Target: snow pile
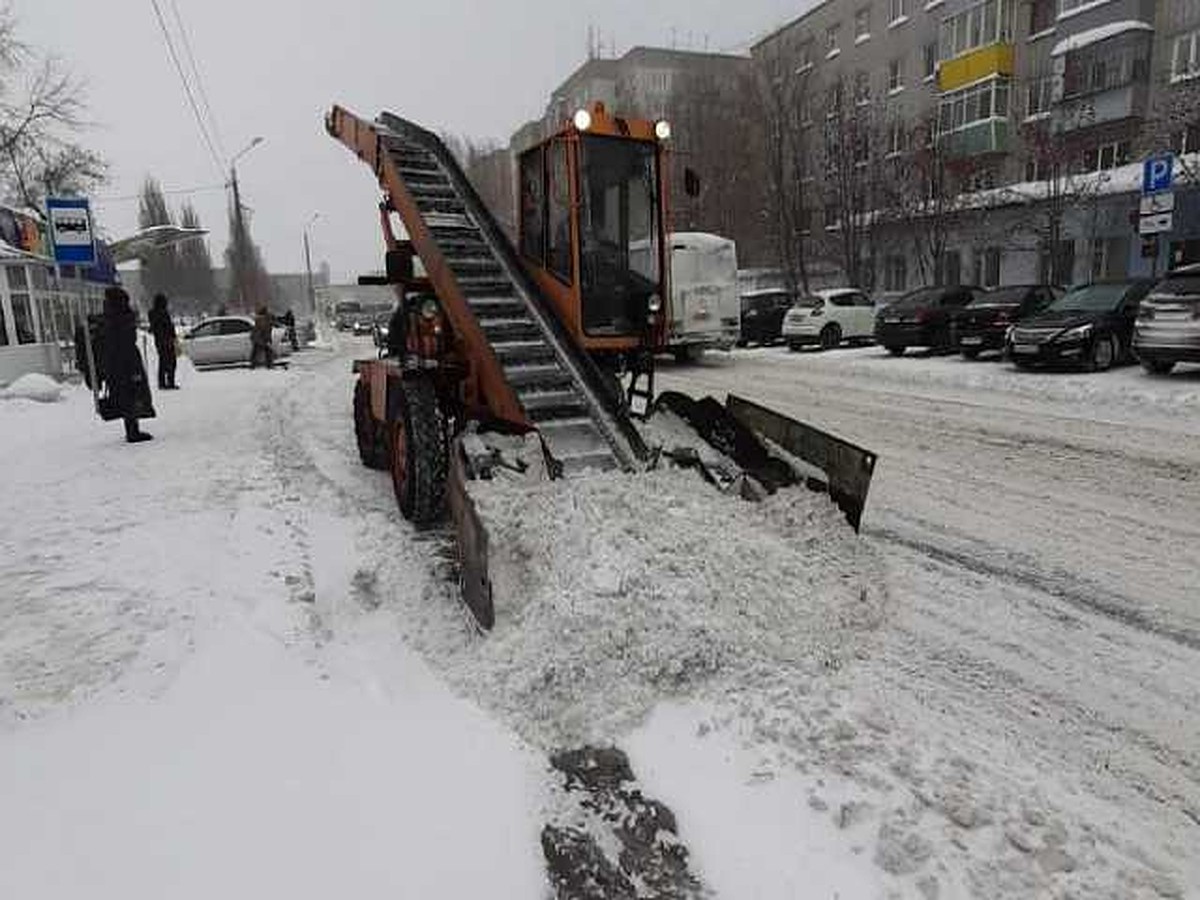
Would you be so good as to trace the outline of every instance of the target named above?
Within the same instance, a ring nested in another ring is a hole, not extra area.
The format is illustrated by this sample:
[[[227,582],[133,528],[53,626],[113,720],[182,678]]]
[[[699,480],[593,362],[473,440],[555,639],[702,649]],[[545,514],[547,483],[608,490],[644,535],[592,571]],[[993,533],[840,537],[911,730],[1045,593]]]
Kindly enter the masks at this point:
[[[0,391],[0,399],[8,400],[21,399],[43,403],[50,403],[59,402],[63,396],[63,385],[51,378],[41,373],[29,373],[20,377],[7,388]]]
[[[756,690],[800,683],[837,669],[861,651],[883,616],[886,596],[879,562],[825,496],[802,490],[782,492],[759,505],[719,493],[691,472],[665,469],[638,476],[615,473],[553,483],[477,482],[470,487],[489,530],[497,624],[491,635],[457,666],[460,679],[535,742],[548,746],[611,740],[633,726],[661,699],[681,696],[735,696],[752,684]]]

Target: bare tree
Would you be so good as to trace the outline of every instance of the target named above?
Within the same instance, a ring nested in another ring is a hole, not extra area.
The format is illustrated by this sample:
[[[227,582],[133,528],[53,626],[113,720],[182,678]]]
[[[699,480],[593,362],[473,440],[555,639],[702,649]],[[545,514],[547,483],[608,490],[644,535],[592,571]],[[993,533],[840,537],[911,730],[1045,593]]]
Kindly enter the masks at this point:
[[[860,82],[841,77],[828,83],[823,109],[823,156],[826,191],[826,254],[838,263],[849,284],[870,290],[874,282],[877,225],[887,205],[884,163],[885,130],[882,126],[883,117]]]
[[[774,240],[777,255],[790,291],[807,293],[809,289],[809,261],[814,198],[811,189],[814,102],[811,77],[807,72],[796,70],[790,57],[781,50],[765,53],[758,61],[757,82],[757,100],[762,129],[763,181],[768,189],[759,214]]]
[[[1142,149],[1148,153],[1177,152],[1178,178],[1190,187],[1200,187],[1200,123],[1200,79],[1193,79],[1172,83],[1168,74],[1152,93],[1151,106],[1142,133]]]
[[[217,296],[216,286],[209,249],[206,241],[196,238],[185,241],[178,248],[181,283],[180,290],[183,296],[183,306],[188,312],[195,313],[211,308]],[[190,202],[183,204],[179,224],[188,229],[201,229],[201,222],[195,209]]]
[[[0,7],[0,189],[10,202],[18,203],[40,215],[47,195],[85,193],[103,181],[106,166],[100,157],[77,142],[76,137],[85,125],[86,99],[82,84],[70,75],[56,59],[38,57],[16,36],[16,25],[11,8]]]

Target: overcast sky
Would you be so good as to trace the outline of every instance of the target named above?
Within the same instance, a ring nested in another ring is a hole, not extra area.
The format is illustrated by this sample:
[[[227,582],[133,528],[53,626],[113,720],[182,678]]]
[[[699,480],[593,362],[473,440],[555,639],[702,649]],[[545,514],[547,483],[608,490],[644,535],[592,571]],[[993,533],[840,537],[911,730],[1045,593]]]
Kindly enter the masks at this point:
[[[671,46],[735,50],[799,13],[809,0],[517,0],[508,4],[465,0],[173,0],[188,28],[225,154],[234,154],[260,134],[265,141],[237,166],[245,203],[254,210],[252,229],[272,271],[302,271],[302,226],[315,213],[321,214],[312,231],[315,260],[328,260],[336,276],[380,267],[381,243],[376,214],[377,192],[370,172],[322,131],[323,112],[335,101],[370,118],[386,107],[434,130],[506,139],[517,125],[540,114],[550,90],[585,59],[589,24],[599,28],[620,54],[635,44]],[[99,192],[98,219],[102,231],[116,238],[136,227],[136,202],[119,199],[136,194],[143,177],[153,175],[169,190],[216,187],[191,196],[211,237],[210,248],[218,261],[227,237],[224,175],[206,150],[158,26],[151,0],[12,0],[25,41],[62,57],[87,84],[94,127],[84,138],[111,163],[111,182]],[[172,0],[158,0],[169,25],[174,28]]]

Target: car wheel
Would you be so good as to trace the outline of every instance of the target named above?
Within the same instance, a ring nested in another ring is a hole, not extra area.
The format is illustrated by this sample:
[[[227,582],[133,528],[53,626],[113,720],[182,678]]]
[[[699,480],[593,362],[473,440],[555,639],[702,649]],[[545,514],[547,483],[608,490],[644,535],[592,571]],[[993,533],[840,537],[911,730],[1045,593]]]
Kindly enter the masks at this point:
[[[1164,376],[1170,374],[1175,367],[1176,363],[1172,360],[1154,359],[1143,357],[1141,363],[1144,369],[1148,374],[1156,376]]]
[[[1097,372],[1108,371],[1114,364],[1118,355],[1115,338],[1108,336],[1100,336],[1094,340],[1088,362],[1090,371]]]
[[[965,359],[974,361],[979,358],[981,351],[977,349],[962,350],[962,355]]]
[[[887,345],[886,348],[887,352],[892,355],[898,357],[904,355],[906,348],[905,346]]]
[[[791,352],[799,352],[802,348],[802,344],[795,342],[788,342],[788,350]]]
[[[822,350],[828,350],[836,348],[840,345],[842,338],[842,333],[840,327],[836,324],[829,324],[823,328],[820,334],[820,345]]]

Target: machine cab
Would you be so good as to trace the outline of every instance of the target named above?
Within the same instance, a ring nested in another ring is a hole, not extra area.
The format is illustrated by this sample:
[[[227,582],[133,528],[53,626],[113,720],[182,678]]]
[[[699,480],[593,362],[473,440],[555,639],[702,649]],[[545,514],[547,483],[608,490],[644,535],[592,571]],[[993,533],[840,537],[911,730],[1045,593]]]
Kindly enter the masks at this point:
[[[665,179],[663,173],[665,142],[670,136],[667,124],[609,116],[601,103],[580,111],[566,129],[519,156],[519,251],[524,262],[581,345],[592,352],[621,351],[660,346],[663,339],[663,302],[667,296]]]

